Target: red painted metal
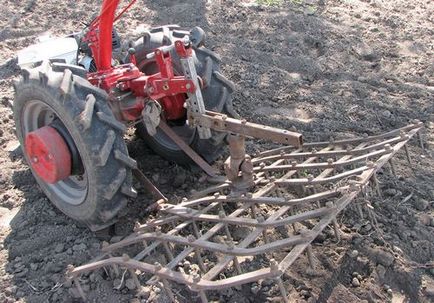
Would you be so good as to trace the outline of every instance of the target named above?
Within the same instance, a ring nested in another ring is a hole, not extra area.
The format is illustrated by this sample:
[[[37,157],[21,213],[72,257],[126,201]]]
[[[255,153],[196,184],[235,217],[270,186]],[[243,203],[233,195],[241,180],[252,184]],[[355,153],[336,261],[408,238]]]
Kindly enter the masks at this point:
[[[180,94],[173,96],[169,96],[161,98],[159,101],[163,109],[163,113],[165,117],[166,120],[175,120],[183,118],[186,116],[186,110],[184,106],[185,101],[186,103],[186,98],[184,94]]]
[[[99,56],[99,62],[97,62],[97,66],[98,70],[109,70],[112,66],[112,37],[114,18],[115,12],[120,0],[104,0],[102,7],[102,12],[100,16],[99,25],[99,50],[98,48]]]
[[[186,47],[183,42],[178,40],[178,41],[175,42],[175,48],[178,55],[182,58],[186,58],[192,56],[192,48],[190,47]]]
[[[30,164],[38,176],[44,181],[50,184],[54,184],[66,178],[71,174],[72,162],[71,154],[67,145],[61,135],[52,126],[45,126],[27,134],[25,141],[25,151],[30,161]]]
[[[100,16],[92,22],[84,39],[89,45],[91,49],[98,72],[88,74],[88,79],[92,84],[106,90],[112,97],[115,88],[119,91],[124,92],[131,91],[136,98],[134,103],[134,99],[130,98],[128,103],[119,107],[121,111],[118,116],[127,121],[133,121],[141,118],[141,112],[147,99],[157,100],[162,106],[166,119],[171,120],[179,119],[185,117],[185,94],[194,92],[196,88],[192,80],[186,80],[184,76],[175,76],[170,53],[165,53],[159,49],[155,50],[155,61],[160,71],[153,75],[145,75],[138,69],[134,54],[131,54],[131,63],[112,67],[112,39],[113,23],[120,18],[123,13],[132,6],[136,0],[133,0],[115,17],[116,10],[121,0],[103,0]],[[191,48],[186,48],[181,41],[176,42],[176,50],[180,56],[184,58],[193,54]]]

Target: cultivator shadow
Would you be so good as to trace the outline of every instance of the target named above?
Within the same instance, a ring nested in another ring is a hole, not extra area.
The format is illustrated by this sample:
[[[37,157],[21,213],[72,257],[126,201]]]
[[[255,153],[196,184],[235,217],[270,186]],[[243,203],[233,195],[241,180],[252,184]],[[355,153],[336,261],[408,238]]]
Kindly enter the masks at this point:
[[[311,246],[312,241],[329,225],[333,228],[335,235],[339,240],[340,232],[336,216],[351,203],[355,209],[375,222],[375,215],[369,207],[361,207],[369,204],[369,197],[374,194],[381,195],[376,175],[388,163],[390,173],[394,175],[395,169],[392,158],[403,146],[409,163],[410,159],[406,144],[422,128],[422,123],[416,122],[407,126],[382,135],[345,140],[316,143],[306,143],[300,147],[283,147],[263,152],[252,158],[242,154],[249,164],[243,180],[238,174],[235,178],[230,172],[230,158],[225,165],[228,178],[224,183],[194,194],[192,199],[185,199],[179,204],[161,203],[158,217],[143,224],[136,224],[134,233],[118,243],[102,246],[103,255],[89,264],[74,268],[70,266],[67,273],[68,278],[73,280],[83,300],[87,297],[80,285],[80,276],[91,271],[100,270],[117,273],[128,271],[140,293],[142,283],[152,283],[164,289],[171,301],[179,299],[172,289],[171,283],[184,285],[199,296],[202,302],[208,302],[207,292],[233,287],[265,279],[274,279],[283,301],[288,302],[285,286],[280,276],[305,252],[312,270],[316,268]],[[129,256],[122,253],[129,246],[137,248],[142,247],[137,255]],[[231,157],[240,156],[243,150],[231,144]]]

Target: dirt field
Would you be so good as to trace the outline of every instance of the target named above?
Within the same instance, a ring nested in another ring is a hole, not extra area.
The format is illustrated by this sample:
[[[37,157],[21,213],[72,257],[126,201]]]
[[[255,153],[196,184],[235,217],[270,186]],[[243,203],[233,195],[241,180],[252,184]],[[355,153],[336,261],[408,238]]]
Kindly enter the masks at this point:
[[[207,46],[222,56],[224,74],[237,85],[233,103],[241,116],[257,122],[284,128],[295,127],[304,134],[306,141],[379,133],[403,126],[413,118],[425,122],[424,149],[414,140],[408,145],[414,163],[410,168],[402,151],[396,158],[397,180],[380,177],[383,198],[372,201],[379,223],[380,231],[373,230],[368,221],[346,211],[338,220],[345,237],[338,244],[327,237],[313,246],[321,268],[316,275],[308,275],[304,269],[305,260],[301,259],[284,275],[284,282],[292,302],[434,302],[434,14],[434,2],[430,0],[325,0],[259,1],[273,4],[268,6],[249,1],[180,1],[162,0],[158,1],[139,1],[116,27],[123,36],[139,27],[148,27],[166,24],[177,24],[187,27],[200,26],[208,33]],[[13,100],[12,80],[20,76],[15,55],[17,51],[35,42],[37,37],[48,31],[55,35],[63,35],[80,29],[98,10],[100,1],[80,0],[4,0],[0,14],[0,302],[78,302],[77,294],[63,279],[67,264],[81,265],[98,254],[100,239],[87,229],[77,225],[53,207],[36,184],[19,150],[10,104]],[[203,178],[200,172],[191,173],[154,155],[139,139],[132,135],[129,142],[130,153],[163,191],[173,198],[185,196]],[[95,302],[139,302],[134,293],[123,286],[119,291],[113,288],[120,283],[92,274],[84,286]],[[235,289],[213,294],[212,299],[221,302],[278,302],[264,282],[256,293],[247,286],[240,291]],[[138,199],[131,201],[125,217],[115,226],[116,236],[128,235],[135,220],[144,221],[143,206],[150,202],[150,197],[141,190]],[[168,299],[156,289],[149,287],[151,301],[163,302]],[[249,142],[249,149],[257,149],[266,145],[260,142]],[[197,298],[179,298],[180,302],[195,302]]]

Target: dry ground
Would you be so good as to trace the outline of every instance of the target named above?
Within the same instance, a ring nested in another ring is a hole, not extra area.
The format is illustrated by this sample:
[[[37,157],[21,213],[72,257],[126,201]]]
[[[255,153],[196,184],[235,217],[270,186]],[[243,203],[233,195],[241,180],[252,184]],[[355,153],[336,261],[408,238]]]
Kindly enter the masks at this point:
[[[409,168],[402,153],[397,156],[398,179],[394,182],[382,176],[383,199],[372,201],[379,221],[380,231],[374,231],[369,223],[349,211],[338,219],[346,239],[336,244],[327,236],[313,247],[321,269],[318,275],[308,276],[304,270],[305,260],[301,259],[285,275],[285,284],[292,302],[432,302],[434,297],[434,140],[434,2],[430,0],[325,0],[259,1],[273,4],[267,7],[250,1],[163,1],[140,1],[116,27],[123,36],[140,26],[144,27],[175,23],[187,27],[202,26],[208,34],[207,45],[222,56],[224,73],[237,85],[234,103],[241,116],[257,122],[287,128],[294,126],[304,134],[307,141],[376,133],[405,125],[411,119],[419,119],[425,123],[424,150],[413,140],[409,147],[413,160],[413,166]],[[77,294],[64,283],[63,273],[67,264],[83,264],[98,252],[100,240],[87,229],[77,225],[54,208],[36,185],[17,147],[10,104],[13,100],[12,80],[20,74],[14,56],[16,51],[35,42],[37,37],[47,31],[58,36],[79,30],[98,10],[100,1],[80,0],[4,0],[0,14],[0,296],[0,302],[73,302]],[[129,143],[130,153],[138,159],[145,172],[172,198],[185,196],[201,177],[200,173],[191,173],[154,155],[139,139],[132,137]],[[125,288],[113,290],[113,282],[98,276],[90,276],[86,286],[97,302],[135,302],[134,293]],[[265,283],[256,296],[249,287],[213,294],[214,301],[259,302],[276,300]],[[151,200],[143,191],[138,199],[131,202],[125,218],[116,227],[117,236],[127,234],[136,219],[143,221],[143,205]],[[249,149],[256,149],[266,144],[261,142],[250,142]],[[164,301],[164,295],[155,293],[155,301]],[[178,298],[181,302],[198,300],[194,298]],[[352,285],[353,276],[358,277],[359,285]]]

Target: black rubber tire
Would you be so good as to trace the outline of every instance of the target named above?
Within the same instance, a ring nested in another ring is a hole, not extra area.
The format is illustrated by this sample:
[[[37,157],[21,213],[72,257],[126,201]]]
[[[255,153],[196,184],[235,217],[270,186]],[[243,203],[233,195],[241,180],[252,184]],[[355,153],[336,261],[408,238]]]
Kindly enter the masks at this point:
[[[217,54],[203,46],[202,43],[197,43],[194,49],[195,64],[198,75],[203,81],[202,93],[206,109],[218,112],[224,113],[231,117],[239,117],[233,108],[232,103],[232,93],[234,90],[234,84],[220,73],[220,59]],[[151,29],[141,38],[131,45],[136,49],[136,58],[141,71],[149,75],[158,72],[155,61],[146,59],[146,55],[152,52],[157,48],[166,45],[170,45],[188,35],[191,32],[181,29],[180,27],[171,25]],[[225,143],[226,134],[213,131],[210,139],[201,140],[197,133],[192,138],[191,142],[187,142],[197,153],[210,163],[214,161],[220,154]],[[154,137],[148,134],[143,124],[138,124],[137,129],[138,135],[158,154],[171,161],[184,165],[188,165],[192,164],[192,160],[182,151],[178,149],[171,149],[161,143]],[[180,61],[175,51],[171,52],[175,73],[182,74],[182,70]]]
[[[61,65],[52,64],[47,61],[40,66],[30,70],[22,69],[22,79],[14,84],[15,91],[14,114],[17,136],[23,149],[26,160],[30,163],[24,149],[25,126],[23,116],[27,104],[35,100],[50,107],[69,133],[80,155],[82,164],[86,172],[87,180],[87,189],[80,205],[74,205],[67,202],[46,183],[32,170],[34,176],[40,186],[47,196],[56,207],[68,216],[86,225],[93,231],[101,230],[113,224],[116,220],[120,210],[127,205],[128,197],[135,197],[136,193],[132,187],[132,169],[136,168],[137,164],[129,155],[123,136],[126,127],[115,119],[106,101],[107,95],[104,91],[91,85],[87,80],[77,75],[77,71],[71,71],[67,65]],[[79,74],[83,71],[78,70]]]

